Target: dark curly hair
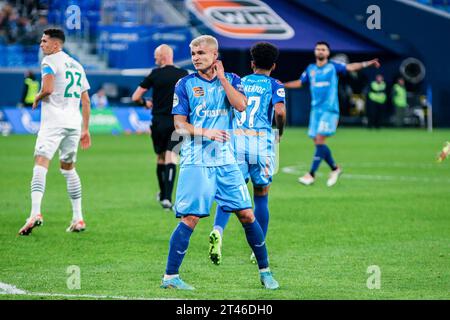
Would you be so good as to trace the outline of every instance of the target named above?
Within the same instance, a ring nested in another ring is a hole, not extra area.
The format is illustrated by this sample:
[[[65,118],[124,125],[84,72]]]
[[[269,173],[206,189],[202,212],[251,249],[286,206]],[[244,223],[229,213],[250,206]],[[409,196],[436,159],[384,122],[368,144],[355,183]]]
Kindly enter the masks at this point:
[[[279,55],[279,51],[277,47],[271,43],[265,42],[259,42],[252,46],[250,51],[252,59],[256,68],[258,68],[266,70],[270,70],[275,62],[277,61]]]

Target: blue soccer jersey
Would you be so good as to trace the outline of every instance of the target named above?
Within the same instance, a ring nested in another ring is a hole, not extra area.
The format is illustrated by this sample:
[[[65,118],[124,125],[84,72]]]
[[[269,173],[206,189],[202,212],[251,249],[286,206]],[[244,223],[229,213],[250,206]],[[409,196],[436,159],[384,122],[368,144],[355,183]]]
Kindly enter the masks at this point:
[[[198,73],[194,73],[179,80],[175,88],[174,99],[172,114],[177,115],[183,115],[188,117],[188,122],[192,124],[195,128],[203,128],[225,130],[232,130],[233,110],[234,108],[230,105],[223,87],[217,78],[210,80],[204,79]],[[211,141],[201,137],[185,137],[181,148],[180,157],[180,165],[219,166],[236,163],[232,150],[231,142],[221,143],[215,141]],[[224,73],[227,79],[233,87],[244,94],[240,78],[236,75],[231,73]]]
[[[285,92],[283,84],[279,81],[266,75],[256,74],[252,74],[242,78],[242,84],[244,87],[244,91],[248,100],[248,106],[245,112],[240,112],[235,109],[235,115],[234,124],[235,128],[259,130],[266,130],[271,132],[274,113],[274,105],[280,102],[285,103]]]
[[[312,109],[319,109],[320,111],[327,112],[339,113],[338,88],[338,75],[346,73],[346,65],[342,63],[338,63],[331,61],[330,62],[321,67],[320,67],[315,64],[310,64],[302,74],[300,78],[302,85],[310,84],[311,100],[312,98],[311,105]]]
[[[243,112],[235,111],[235,118],[233,122],[235,129],[234,141],[235,155],[243,175],[246,180],[250,178],[255,186],[266,186],[271,183],[273,174],[276,166],[275,159],[274,135],[272,131],[272,125],[274,114],[274,106],[278,103],[285,103],[285,92],[283,84],[277,80],[265,75],[257,74],[252,74],[243,78],[242,82],[248,102],[247,110]]]

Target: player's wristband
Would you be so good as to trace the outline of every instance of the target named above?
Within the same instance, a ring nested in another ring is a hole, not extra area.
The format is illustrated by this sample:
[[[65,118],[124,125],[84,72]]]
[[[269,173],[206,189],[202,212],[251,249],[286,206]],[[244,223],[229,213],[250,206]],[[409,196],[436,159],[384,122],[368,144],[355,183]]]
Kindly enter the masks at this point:
[[[365,62],[362,62],[362,67],[365,68],[368,66],[368,62],[367,61],[363,61]]]

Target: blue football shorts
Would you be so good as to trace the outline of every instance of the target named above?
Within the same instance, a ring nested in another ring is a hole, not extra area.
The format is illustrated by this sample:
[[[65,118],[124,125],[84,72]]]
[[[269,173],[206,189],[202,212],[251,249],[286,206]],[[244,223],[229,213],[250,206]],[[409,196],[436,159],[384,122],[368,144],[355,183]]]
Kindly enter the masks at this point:
[[[220,166],[213,166],[211,167],[191,165],[180,167],[176,196],[175,209],[177,217],[188,215],[193,215],[201,217],[209,216],[211,207],[214,200],[226,212],[233,212],[242,210],[252,208],[252,204],[247,186],[237,163]]]
[[[318,135],[327,136],[331,136],[335,134],[338,125],[339,115],[338,113],[324,111],[316,109],[312,109],[310,114],[310,118],[308,134],[309,137],[314,138]]]

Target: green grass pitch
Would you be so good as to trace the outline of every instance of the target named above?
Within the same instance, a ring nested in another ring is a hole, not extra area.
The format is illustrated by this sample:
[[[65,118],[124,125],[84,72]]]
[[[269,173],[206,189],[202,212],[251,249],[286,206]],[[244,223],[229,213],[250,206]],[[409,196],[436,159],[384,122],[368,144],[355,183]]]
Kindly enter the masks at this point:
[[[208,258],[208,235],[213,223],[213,216],[201,220],[191,239],[190,246],[180,271],[182,278],[197,288],[193,293],[159,289],[166,262],[169,238],[178,221],[172,214],[162,210],[155,199],[157,190],[155,158],[148,136],[93,136],[93,148],[79,152],[78,171],[82,181],[84,214],[88,229],[82,234],[67,234],[65,230],[71,219],[71,209],[63,176],[59,173],[57,161],[53,161],[47,177],[47,185],[43,203],[44,226],[37,228],[30,237],[16,237],[30,210],[30,183],[32,172],[35,136],[0,136],[0,285],[10,284],[30,295],[0,294],[0,299],[43,299],[94,298],[103,296],[162,299],[450,299],[450,158],[438,165],[435,160],[436,154],[450,137],[450,130],[437,130],[431,133],[420,130],[392,130],[370,131],[362,129],[340,128],[336,136],[329,141],[334,157],[343,167],[344,173],[336,186],[328,189],[325,184],[329,169],[323,162],[316,183],[310,187],[301,186],[296,179],[307,170],[312,157],[313,147],[304,129],[288,128],[280,146],[280,167],[272,186],[269,202],[271,216],[267,241],[272,271],[282,287],[274,293],[264,290],[259,281],[257,268],[249,262],[250,250],[246,244],[244,231],[234,216],[224,234],[223,261],[221,266],[212,265]],[[73,265],[80,267],[81,290],[70,290],[67,285],[68,277],[67,268]],[[380,269],[380,289],[369,289],[366,284],[371,274],[367,269],[375,264]]]

